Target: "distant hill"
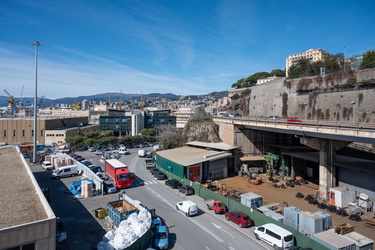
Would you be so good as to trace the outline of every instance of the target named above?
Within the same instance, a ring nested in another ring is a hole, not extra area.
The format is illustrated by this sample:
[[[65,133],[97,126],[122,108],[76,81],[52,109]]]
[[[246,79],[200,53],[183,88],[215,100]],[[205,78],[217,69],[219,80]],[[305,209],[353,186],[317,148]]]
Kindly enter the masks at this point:
[[[45,98],[43,102],[43,106],[50,106],[58,104],[73,104],[76,102],[81,102],[84,100],[92,101],[119,102],[121,98],[124,101],[129,101],[136,100],[141,98],[141,94],[122,94],[122,97],[120,97],[120,93],[105,93],[87,96],[69,97],[55,99],[51,99]],[[162,94],[160,93],[151,93],[149,94],[143,94],[143,99],[145,100],[149,99],[162,98],[168,98],[172,100],[177,100],[182,96],[169,93]],[[213,97],[218,99],[227,96],[227,91],[222,91],[220,92],[215,92],[205,95],[197,95],[183,96],[186,98],[190,98],[191,100],[195,100],[203,97],[209,95]],[[9,99],[7,96],[0,96],[0,107],[7,106]],[[33,104],[34,100],[33,97],[23,97],[21,102],[25,105],[29,104]],[[15,97],[15,103],[18,103],[19,99]],[[39,97],[38,100],[39,103]]]

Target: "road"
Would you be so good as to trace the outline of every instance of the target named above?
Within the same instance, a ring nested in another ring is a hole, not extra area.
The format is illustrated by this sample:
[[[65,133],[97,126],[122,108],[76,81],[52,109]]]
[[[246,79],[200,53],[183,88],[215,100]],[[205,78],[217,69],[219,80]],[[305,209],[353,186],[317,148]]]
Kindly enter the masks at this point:
[[[156,209],[156,213],[164,220],[170,231],[170,249],[228,249],[232,250],[249,248],[254,249],[273,249],[263,242],[257,241],[254,237],[252,228],[240,228],[232,222],[226,220],[223,215],[217,215],[206,209],[203,199],[196,195],[186,197],[177,191],[166,186],[163,181],[159,181],[153,178],[143,165],[144,159],[137,156],[137,149],[129,149],[131,154],[122,156],[119,160],[128,166],[131,171],[136,173],[137,180],[131,188],[125,190],[126,194],[132,198],[141,201],[143,205]],[[74,199],[68,190],[69,184],[83,178],[80,176],[65,178],[58,180],[51,180],[51,171],[44,171],[39,164],[30,166],[41,188],[49,187],[52,200],[50,204],[54,212],[64,223],[64,230],[68,231],[68,239],[57,245],[57,249],[88,249],[95,249],[97,245],[108,229],[108,225],[105,220],[96,218],[94,210],[100,207],[105,207],[107,202],[118,200],[119,193],[82,199]],[[198,204],[200,211],[198,215],[193,217],[187,217],[181,212],[176,210],[175,206],[177,202],[186,199],[191,200]],[[93,163],[104,168],[104,163],[100,161],[100,157],[90,151],[76,152]]]
[[[137,156],[136,149],[130,149],[131,154],[121,157],[120,161],[129,166],[129,169],[136,174],[137,180],[133,188],[126,189],[127,195],[142,202],[142,204],[150,208],[155,208],[158,215],[163,218],[170,231],[170,249],[242,249],[251,247],[251,249],[272,249],[271,247],[262,242],[257,241],[254,236],[252,228],[240,228],[232,222],[228,222],[223,215],[217,215],[212,211],[207,210],[203,200],[198,196],[186,196],[180,193],[176,190],[165,186],[164,181],[158,181],[152,177],[143,165],[144,159]],[[199,207],[200,211],[198,215],[193,217],[186,217],[182,212],[175,210],[176,203],[187,199],[194,201]]]

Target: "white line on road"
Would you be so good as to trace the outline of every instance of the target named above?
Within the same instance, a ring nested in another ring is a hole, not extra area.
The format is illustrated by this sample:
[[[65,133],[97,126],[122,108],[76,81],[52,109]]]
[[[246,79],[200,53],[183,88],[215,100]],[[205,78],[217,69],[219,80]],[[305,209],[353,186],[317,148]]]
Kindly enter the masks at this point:
[[[227,231],[225,230],[220,226],[213,223],[212,223],[214,227],[217,227],[215,228],[220,229],[229,235],[233,238],[237,238],[231,234]]]
[[[192,222],[206,232],[214,238],[221,243],[225,242],[221,239],[221,238],[217,236],[209,230],[197,222],[192,219],[191,220]]]
[[[231,246],[227,247],[231,250],[236,250]]]

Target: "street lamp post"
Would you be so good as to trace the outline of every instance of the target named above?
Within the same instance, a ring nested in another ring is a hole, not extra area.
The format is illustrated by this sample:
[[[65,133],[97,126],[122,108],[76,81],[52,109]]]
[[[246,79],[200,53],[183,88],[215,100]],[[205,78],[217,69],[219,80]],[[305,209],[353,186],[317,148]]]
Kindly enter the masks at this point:
[[[275,113],[276,111],[275,110],[276,104],[273,104],[273,115],[275,119],[276,114]]]
[[[308,104],[306,102],[304,103],[303,104],[305,108],[305,120],[307,120],[307,106]]]
[[[356,104],[357,102],[356,101],[352,101],[353,109],[353,124],[355,124],[355,119],[356,115],[355,111],[356,113]]]
[[[35,46],[35,82],[34,101],[34,131],[33,138],[34,136],[33,155],[33,163],[36,163],[37,161],[37,133],[38,135],[37,126],[37,73],[38,55],[38,47],[40,46],[44,46],[44,44],[42,44],[38,41],[33,41],[35,42],[30,42],[30,44]]]

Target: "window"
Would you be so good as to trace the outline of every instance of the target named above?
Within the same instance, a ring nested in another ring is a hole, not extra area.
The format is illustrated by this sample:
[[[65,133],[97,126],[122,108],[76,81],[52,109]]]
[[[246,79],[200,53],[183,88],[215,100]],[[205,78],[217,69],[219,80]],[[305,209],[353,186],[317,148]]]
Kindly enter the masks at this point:
[[[34,130],[32,130],[32,138],[34,135]]]
[[[22,130],[22,137],[25,137],[25,130]]]
[[[43,131],[42,129],[40,135],[41,133],[41,137],[43,137]]]
[[[16,135],[16,130],[13,130],[13,137],[17,136]]]
[[[3,132],[3,137],[6,137],[7,135],[7,131],[5,129]]]
[[[28,243],[30,244],[25,244],[23,245],[10,248],[5,249],[8,250],[35,250],[35,243]]]

